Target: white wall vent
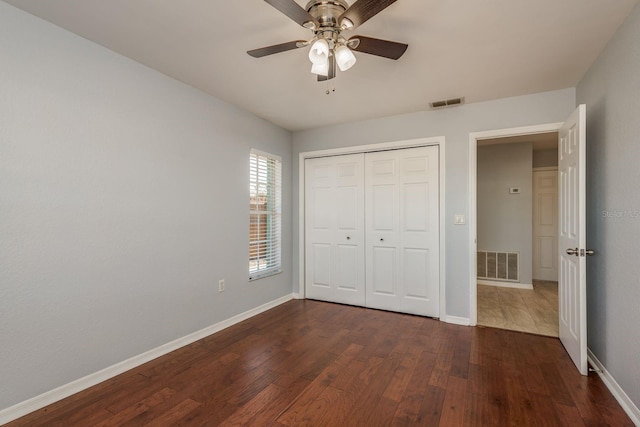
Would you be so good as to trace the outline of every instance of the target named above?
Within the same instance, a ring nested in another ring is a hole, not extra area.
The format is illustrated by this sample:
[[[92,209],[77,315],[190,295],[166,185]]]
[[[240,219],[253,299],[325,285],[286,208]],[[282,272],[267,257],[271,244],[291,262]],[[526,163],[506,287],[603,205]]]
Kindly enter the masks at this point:
[[[453,99],[431,102],[430,105],[432,109],[437,109],[461,105],[464,103],[464,97],[459,97],[461,98],[453,98]]]
[[[519,252],[477,251],[477,275],[478,279],[483,279],[499,281],[519,282]]]

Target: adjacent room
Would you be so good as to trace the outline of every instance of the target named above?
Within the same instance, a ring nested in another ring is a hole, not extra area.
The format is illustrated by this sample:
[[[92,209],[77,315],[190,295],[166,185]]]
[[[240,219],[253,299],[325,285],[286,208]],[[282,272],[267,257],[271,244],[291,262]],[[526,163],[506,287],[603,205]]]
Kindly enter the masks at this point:
[[[535,333],[543,335],[558,337],[558,193],[558,132],[552,132],[508,138],[487,139],[478,142],[477,192],[478,250],[477,254],[478,290],[478,325]]]
[[[637,0],[590,2],[571,0],[452,2],[441,0],[283,0],[201,1],[0,0],[0,426],[228,425],[335,426],[640,425],[640,268],[635,251],[640,235],[640,143],[640,6]]]

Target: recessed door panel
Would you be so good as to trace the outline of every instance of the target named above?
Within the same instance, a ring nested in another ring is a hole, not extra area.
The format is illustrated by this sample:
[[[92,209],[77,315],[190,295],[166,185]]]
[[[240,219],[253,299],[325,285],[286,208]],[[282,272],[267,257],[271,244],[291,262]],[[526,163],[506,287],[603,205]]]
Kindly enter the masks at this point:
[[[384,231],[393,231],[396,223],[394,216],[394,212],[396,209],[395,197],[396,187],[393,185],[376,185],[371,187],[371,198],[372,196],[371,207],[372,211],[370,214],[373,222],[372,226],[375,230]]]
[[[404,204],[404,231],[413,231],[424,232],[428,231],[429,224],[429,211],[428,207],[429,199],[429,183],[410,183],[404,185],[404,193],[405,197]]]
[[[383,159],[381,160],[373,161],[370,168],[372,176],[389,176],[393,177],[396,173],[396,159]]]
[[[405,175],[418,174],[428,174],[429,170],[429,160],[427,156],[420,156],[416,157],[412,157],[404,158],[402,162],[403,167],[403,171]]]
[[[313,277],[312,286],[318,286],[326,288],[329,288],[331,284],[331,244],[313,244],[312,247],[313,273]]]
[[[332,217],[331,199],[332,195],[332,190],[329,188],[313,188],[311,195],[313,199],[313,205],[315,208],[311,213],[311,226],[315,229],[322,229],[327,230],[331,227]]]
[[[356,270],[352,267],[360,262],[359,252],[363,249],[360,246],[340,244],[336,248],[336,257],[335,261],[336,265],[336,287],[343,290],[358,291],[358,278],[359,280]]]
[[[406,290],[406,296],[410,298],[428,299],[430,290],[429,283],[430,276],[429,271],[430,266],[428,249],[418,249],[408,248],[404,250],[404,261],[403,270],[404,286]]]
[[[330,210],[335,210],[336,214],[337,224],[338,229],[343,230],[354,230],[361,226],[362,219],[358,217],[359,213],[358,206],[358,192],[363,190],[357,186],[344,186],[336,189],[336,196],[335,201],[327,201]]]
[[[372,287],[371,292],[377,295],[396,296],[396,279],[397,275],[396,262],[396,249],[387,247],[374,247],[372,251],[373,257],[372,259],[373,279],[371,283]]]
[[[544,237],[539,237],[539,246],[540,250],[539,257],[539,268],[544,269],[553,269],[555,266],[555,258],[554,256],[557,252],[555,248],[556,244],[556,240],[552,237],[546,237],[542,236]]]

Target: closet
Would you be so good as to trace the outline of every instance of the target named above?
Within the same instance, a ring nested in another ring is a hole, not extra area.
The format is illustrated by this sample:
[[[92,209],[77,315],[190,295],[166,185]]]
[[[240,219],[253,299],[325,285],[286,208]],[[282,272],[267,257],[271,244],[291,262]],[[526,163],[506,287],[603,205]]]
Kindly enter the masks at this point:
[[[307,298],[435,317],[439,317],[439,155],[437,146],[411,148],[305,159],[305,290]]]

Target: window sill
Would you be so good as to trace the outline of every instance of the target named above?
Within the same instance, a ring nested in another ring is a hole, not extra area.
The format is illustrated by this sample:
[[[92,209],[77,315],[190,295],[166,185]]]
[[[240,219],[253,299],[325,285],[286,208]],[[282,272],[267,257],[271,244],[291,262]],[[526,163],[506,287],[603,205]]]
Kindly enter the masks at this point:
[[[250,282],[265,278],[279,274],[280,274],[284,271],[280,269],[281,270],[276,270],[265,272],[263,272],[257,273],[249,277],[249,282]]]

